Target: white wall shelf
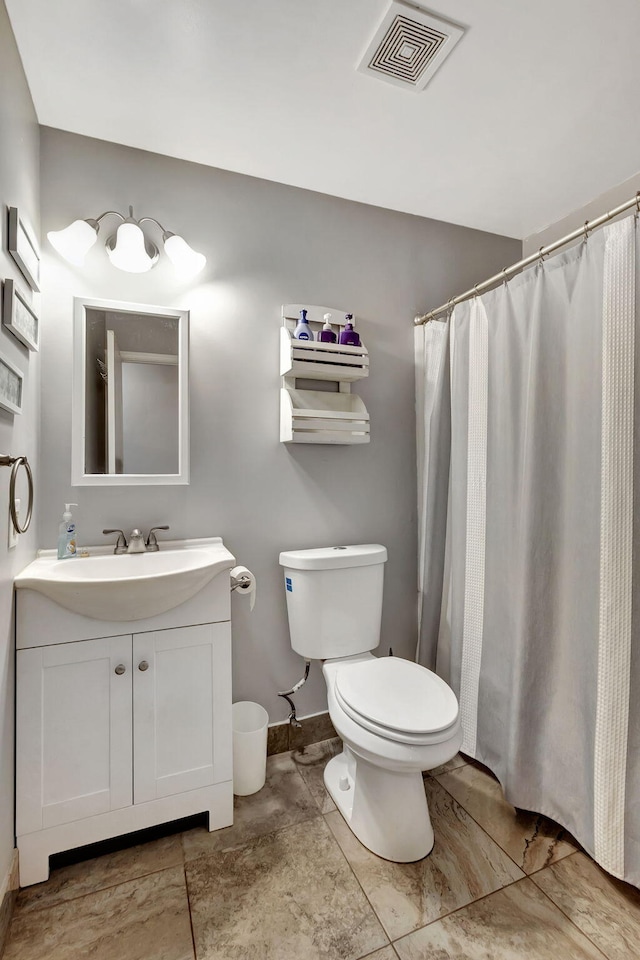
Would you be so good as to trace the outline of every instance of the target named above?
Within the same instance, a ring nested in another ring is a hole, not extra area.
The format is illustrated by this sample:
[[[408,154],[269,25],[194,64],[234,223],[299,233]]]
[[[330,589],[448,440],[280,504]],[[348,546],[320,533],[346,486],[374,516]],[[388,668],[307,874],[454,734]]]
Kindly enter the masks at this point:
[[[369,355],[364,343],[357,347],[314,341],[296,340],[293,335],[301,310],[306,309],[310,325],[316,338],[324,323],[324,315],[330,312],[332,325],[339,335],[344,328],[346,311],[335,308],[297,304],[289,304],[282,307],[280,370],[282,380],[280,441],[289,443],[294,442],[336,444],[368,443],[370,438],[369,415],[361,398],[351,393],[351,384],[369,376]],[[297,389],[297,379],[330,381],[338,384],[336,392]]]
[[[285,442],[324,443],[365,443],[369,441],[369,415],[361,398],[351,393],[334,393],[300,390],[283,387],[281,398],[281,440]]]
[[[369,376],[369,360],[368,353],[364,345],[357,347],[314,341],[296,340],[285,326],[281,328],[281,375],[312,379],[318,379],[342,382],[352,382]]]

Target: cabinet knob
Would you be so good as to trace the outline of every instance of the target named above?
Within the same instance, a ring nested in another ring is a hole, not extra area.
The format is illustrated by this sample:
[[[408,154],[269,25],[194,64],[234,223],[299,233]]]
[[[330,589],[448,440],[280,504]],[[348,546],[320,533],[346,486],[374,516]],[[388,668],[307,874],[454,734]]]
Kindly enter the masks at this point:
[[[139,670],[144,672],[145,671],[149,668],[149,664],[148,661],[144,660],[139,663],[138,668]]]
[[[125,673],[126,672],[126,668],[124,664],[118,664],[115,668],[115,672],[117,675],[121,675]]]

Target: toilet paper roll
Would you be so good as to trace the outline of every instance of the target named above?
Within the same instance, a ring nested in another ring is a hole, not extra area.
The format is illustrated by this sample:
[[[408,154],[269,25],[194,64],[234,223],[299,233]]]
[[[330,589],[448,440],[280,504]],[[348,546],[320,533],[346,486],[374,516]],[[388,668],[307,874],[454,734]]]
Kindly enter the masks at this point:
[[[253,573],[243,565],[239,565],[231,569],[230,573],[231,583],[231,588],[239,595],[250,597],[250,610],[254,610],[256,595],[256,579]]]

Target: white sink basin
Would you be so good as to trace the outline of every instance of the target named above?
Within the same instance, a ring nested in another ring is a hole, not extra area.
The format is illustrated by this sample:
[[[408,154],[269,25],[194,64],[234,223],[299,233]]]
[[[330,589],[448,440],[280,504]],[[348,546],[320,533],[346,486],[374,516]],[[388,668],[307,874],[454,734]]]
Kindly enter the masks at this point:
[[[78,614],[104,621],[124,621],[144,619],[164,613],[191,598],[218,574],[233,567],[236,561],[219,538],[163,542],[158,552],[116,555],[107,547],[89,548],[89,556],[58,560],[55,551],[40,551],[37,559],[27,566],[14,580],[17,589],[26,588],[38,591],[60,605]]]

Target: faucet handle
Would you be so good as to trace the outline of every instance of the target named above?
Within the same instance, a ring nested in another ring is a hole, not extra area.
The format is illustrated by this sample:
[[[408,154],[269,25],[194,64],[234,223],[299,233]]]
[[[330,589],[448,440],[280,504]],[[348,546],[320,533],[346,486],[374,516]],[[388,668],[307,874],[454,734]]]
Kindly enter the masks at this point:
[[[121,554],[127,551],[128,544],[123,530],[116,528],[109,528],[107,529],[103,529],[103,534],[107,535],[114,533],[118,533],[119,535],[115,543],[114,554]]]
[[[156,530],[168,530],[171,528],[167,525],[163,525],[159,526],[156,526],[150,529],[147,539],[146,544],[147,551],[158,551],[159,547],[157,539],[155,533]]]

